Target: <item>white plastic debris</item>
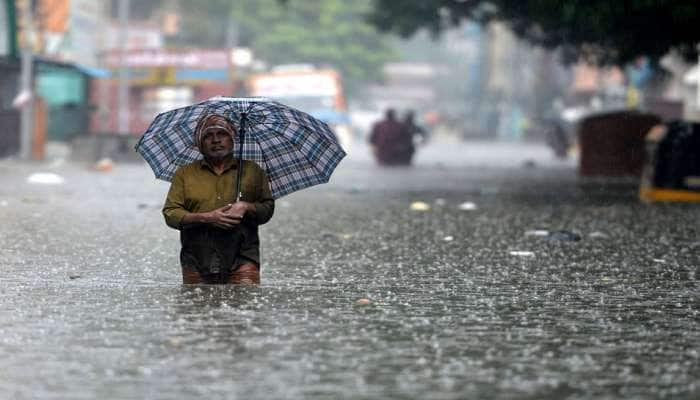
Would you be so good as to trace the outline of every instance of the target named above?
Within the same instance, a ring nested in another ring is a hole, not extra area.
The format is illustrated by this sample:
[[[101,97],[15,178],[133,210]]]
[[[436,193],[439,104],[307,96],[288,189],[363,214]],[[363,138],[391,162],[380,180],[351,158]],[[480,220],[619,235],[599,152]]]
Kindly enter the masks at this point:
[[[463,202],[458,206],[459,210],[468,211],[472,211],[477,209],[477,207],[475,203],[471,202]]]
[[[411,210],[416,211],[426,211],[430,210],[430,205],[424,202],[420,201],[416,201],[416,202],[411,203],[410,208]]]
[[[525,232],[525,236],[532,236],[541,237],[545,237],[549,235],[549,231],[547,230],[528,230]]]
[[[29,176],[27,179],[28,182],[34,184],[47,184],[54,185],[63,184],[65,181],[63,177],[54,173],[45,173],[39,172],[41,173],[35,173]]]
[[[523,257],[534,257],[535,255],[535,253],[530,251],[510,251],[510,255],[514,256]]]
[[[442,239],[445,241],[453,241],[454,239],[454,237],[452,236],[446,236]]]
[[[595,232],[591,232],[588,236],[591,238],[598,239],[606,239],[610,236],[602,232],[596,231]]]

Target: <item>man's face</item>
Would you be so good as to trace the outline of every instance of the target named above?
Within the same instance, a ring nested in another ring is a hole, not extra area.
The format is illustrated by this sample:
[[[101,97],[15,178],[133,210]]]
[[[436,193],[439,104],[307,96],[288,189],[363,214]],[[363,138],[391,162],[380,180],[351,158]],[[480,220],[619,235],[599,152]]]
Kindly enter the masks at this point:
[[[206,158],[222,158],[232,154],[233,142],[231,135],[223,129],[209,129],[204,134],[202,140],[203,153]]]

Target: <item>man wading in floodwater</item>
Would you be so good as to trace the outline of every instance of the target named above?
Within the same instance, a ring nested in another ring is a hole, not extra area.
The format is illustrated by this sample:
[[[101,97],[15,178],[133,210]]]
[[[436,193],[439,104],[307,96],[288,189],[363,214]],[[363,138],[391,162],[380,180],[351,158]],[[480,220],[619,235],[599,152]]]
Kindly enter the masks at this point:
[[[175,173],[162,211],[167,225],[180,231],[182,249],[180,255],[183,280],[184,284],[201,283],[235,283],[260,284],[260,258],[258,226],[269,221],[274,211],[274,203],[265,172],[253,162],[244,160],[241,166],[232,153],[236,129],[231,121],[219,115],[205,115],[199,121],[195,130],[195,141],[204,158],[179,168]],[[234,189],[238,168],[243,168],[240,201],[235,200]]]

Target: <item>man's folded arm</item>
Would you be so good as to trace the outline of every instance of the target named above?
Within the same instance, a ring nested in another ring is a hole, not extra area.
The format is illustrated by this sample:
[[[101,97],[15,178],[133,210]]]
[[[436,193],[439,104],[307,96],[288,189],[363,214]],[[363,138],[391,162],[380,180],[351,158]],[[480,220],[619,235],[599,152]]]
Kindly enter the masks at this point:
[[[184,206],[184,182],[179,169],[173,178],[171,185],[162,210],[165,221],[168,226],[174,229],[181,229],[182,225],[183,219],[188,213]]]

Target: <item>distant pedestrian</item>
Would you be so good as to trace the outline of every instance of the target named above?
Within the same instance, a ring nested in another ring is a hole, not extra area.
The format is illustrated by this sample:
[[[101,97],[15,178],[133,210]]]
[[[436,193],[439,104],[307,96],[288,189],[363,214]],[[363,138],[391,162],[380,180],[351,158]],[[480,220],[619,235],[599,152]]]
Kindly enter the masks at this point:
[[[274,204],[266,174],[252,161],[240,161],[232,156],[236,129],[231,121],[219,115],[206,115],[200,119],[195,131],[195,140],[204,158],[181,167],[175,173],[163,209],[163,215],[168,226],[180,230],[182,248],[180,255],[183,283],[237,283],[258,284],[260,280],[260,264],[258,226],[270,220],[274,211]],[[244,168],[241,183],[241,200],[235,201],[234,188],[238,168]]]
[[[386,110],[384,119],[374,124],[370,133],[369,142],[375,157],[379,165],[387,166],[402,165],[410,165],[414,151],[411,132],[406,124],[397,120],[394,110],[390,108]]]
[[[409,110],[405,113],[403,122],[407,127],[413,141],[417,141],[420,145],[427,143],[428,137],[428,133],[426,129],[416,123],[415,118],[415,113],[413,110]]]

